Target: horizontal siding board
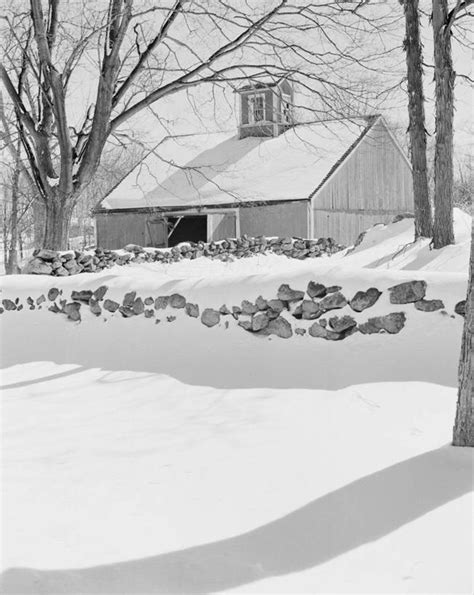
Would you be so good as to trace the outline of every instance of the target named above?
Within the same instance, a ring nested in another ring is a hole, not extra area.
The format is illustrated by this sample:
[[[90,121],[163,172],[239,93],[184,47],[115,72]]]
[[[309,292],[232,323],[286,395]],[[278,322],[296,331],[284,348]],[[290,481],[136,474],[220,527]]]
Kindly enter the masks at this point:
[[[308,210],[306,201],[299,201],[290,203],[245,207],[240,209],[240,228],[241,234],[246,234],[249,236],[257,236],[261,235],[272,236],[287,236],[306,237],[308,233]]]

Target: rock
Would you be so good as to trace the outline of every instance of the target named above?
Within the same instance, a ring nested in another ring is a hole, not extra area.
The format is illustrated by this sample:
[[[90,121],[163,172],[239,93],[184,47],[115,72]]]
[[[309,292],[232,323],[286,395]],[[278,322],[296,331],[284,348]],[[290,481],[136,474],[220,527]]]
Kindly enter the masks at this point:
[[[146,306],[150,306],[150,305],[154,304],[154,298],[152,297],[146,297],[144,301],[144,303]]]
[[[136,296],[136,291],[132,291],[125,294],[122,304],[124,308],[131,307],[135,300]]]
[[[343,288],[340,286],[334,285],[326,288],[326,290],[327,294],[332,293],[338,292]]]
[[[226,305],[224,303],[219,309],[220,314],[223,315],[228,315],[232,314],[232,313]]]
[[[399,312],[397,313],[393,313],[383,316],[369,318],[366,323],[359,324],[358,329],[362,334],[372,334],[384,331],[392,334],[396,334],[405,327],[406,317],[405,312]]]
[[[169,301],[169,297],[167,296],[160,296],[156,298],[154,308],[155,306],[155,310],[161,309],[165,309],[168,305]]]
[[[241,308],[237,306],[233,306],[232,309],[232,314],[235,319],[239,319],[238,318],[242,313],[242,312]]]
[[[5,311],[12,311],[17,310],[17,306],[14,301],[13,301],[9,299],[3,299],[2,302]]]
[[[0,314],[3,314],[4,310],[4,308],[2,307],[0,307]]]
[[[206,308],[202,313],[201,318],[201,323],[210,328],[216,325],[220,322],[220,313],[215,310],[210,308]]]
[[[454,309],[455,313],[463,317],[465,317],[466,307],[466,300],[462,300],[456,304]]]
[[[138,245],[134,244],[127,244],[123,249],[128,252],[140,253],[144,251],[142,247]]]
[[[59,257],[59,253],[58,252],[54,250],[44,249],[34,250],[33,256],[44,261],[52,261],[58,258]]]
[[[427,300],[423,298],[414,303],[415,309],[426,312],[431,312],[443,309],[445,307],[443,301],[438,299]]]
[[[27,299],[27,304],[34,309],[35,305],[35,303],[32,297],[30,296],[28,296]]]
[[[186,304],[186,300],[182,295],[175,293],[170,296],[169,301],[169,306],[176,309],[180,309],[184,308]]]
[[[285,309],[285,305],[283,301],[279,299],[272,299],[267,302],[269,308],[275,312],[280,313]]]
[[[22,270],[22,274],[39,274],[50,275],[52,272],[52,266],[49,264],[38,258],[34,258],[30,260]]]
[[[301,336],[305,335],[307,331],[306,330],[305,328],[301,328],[297,327],[299,328],[295,328],[295,334]]]
[[[71,303],[66,303],[63,308],[63,312],[66,314],[68,319],[76,322],[81,320],[80,310],[81,306],[82,305],[78,302],[69,302]]]
[[[267,326],[258,332],[258,334],[265,335],[275,335],[281,338],[289,338],[293,335],[291,325],[284,317],[278,316],[277,318],[270,320]]]
[[[263,311],[267,309],[268,307],[268,303],[261,295],[259,296],[258,296],[255,302],[256,308],[257,306],[258,310]]]
[[[134,301],[131,307],[132,309],[134,314],[137,315],[143,314],[144,310],[144,305],[143,300],[139,297],[134,300]]]
[[[243,328],[247,331],[252,331],[252,324],[249,320],[238,321],[238,326],[239,326]]]
[[[119,312],[121,313],[123,317],[128,318],[135,316],[135,314],[131,306],[123,306],[123,305],[119,307]]]
[[[109,299],[104,300],[103,308],[106,310],[112,313],[116,311],[119,307],[119,303]]]
[[[73,271],[75,271],[77,267],[77,263],[73,260],[73,256],[72,259],[66,260],[62,266],[70,272]]]
[[[251,315],[257,313],[258,309],[256,305],[247,300],[243,300],[241,303],[241,310],[243,314]]]
[[[104,297],[108,290],[108,286],[102,285],[97,288],[93,293],[94,298],[98,301],[101,301]]]
[[[373,306],[377,301],[382,293],[376,288],[372,287],[365,291],[358,291],[350,301],[349,304],[352,309],[356,312],[360,312],[368,308]]]
[[[154,317],[155,313],[153,309],[145,309],[144,314],[145,318],[150,318]]]
[[[288,284],[282,284],[279,288],[277,294],[277,298],[282,301],[291,302],[302,300],[304,297],[304,292],[299,290],[295,290],[291,288]]]
[[[416,302],[425,297],[426,289],[426,281],[422,280],[415,280],[413,281],[405,282],[389,288],[390,294],[390,303],[395,304],[404,304]]]
[[[71,299],[75,301],[79,301],[88,304],[91,299],[93,295],[92,291],[90,290],[81,290],[79,291],[72,291],[71,295]]]
[[[319,302],[319,306],[322,311],[326,311],[334,309],[338,309],[342,308],[347,305],[347,301],[344,295],[338,291],[326,296]]]
[[[174,322],[176,320],[176,316],[170,315],[171,316],[167,316],[166,318],[168,322]]]
[[[334,332],[340,333],[344,333],[349,330],[353,329],[357,325],[356,321],[351,316],[345,315],[346,316],[338,317],[336,316],[329,319],[329,325]]]
[[[96,316],[100,316],[102,312],[101,306],[100,305],[98,301],[93,298],[91,298],[89,302],[89,306],[91,313],[95,315]]]
[[[314,282],[315,281],[311,281],[308,283],[307,290],[307,294],[312,298],[320,298],[325,296],[327,292],[326,288],[323,284]]]
[[[60,290],[54,287],[48,291],[48,292],[47,296],[49,301],[54,301],[60,294]]]
[[[59,313],[61,312],[61,308],[59,308],[57,304],[54,302],[49,306],[48,310],[54,313]]]
[[[188,303],[186,303],[185,310],[187,315],[191,317],[197,318],[198,317],[200,312],[198,304]]]
[[[310,336],[318,338],[325,338],[327,337],[327,333],[328,331],[318,322],[314,322],[311,326],[308,331]]]
[[[36,300],[36,304],[39,305],[40,305],[46,301],[46,299],[44,295],[40,295]]]
[[[311,300],[303,300],[301,305],[302,309],[302,318],[306,320],[312,320],[318,318],[323,312],[318,303]]]
[[[54,272],[56,276],[69,276],[70,272],[62,266],[61,266],[54,271]]]
[[[264,312],[256,314],[252,317],[251,326],[252,330],[255,331],[259,331],[267,327],[270,321],[268,316]]]

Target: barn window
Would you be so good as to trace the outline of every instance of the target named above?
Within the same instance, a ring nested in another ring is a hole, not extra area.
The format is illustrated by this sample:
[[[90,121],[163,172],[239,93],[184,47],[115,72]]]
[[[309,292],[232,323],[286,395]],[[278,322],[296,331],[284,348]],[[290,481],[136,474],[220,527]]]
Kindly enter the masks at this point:
[[[292,118],[291,115],[291,99],[290,95],[284,94],[282,96],[282,114],[283,122],[287,123],[291,123]]]
[[[253,124],[265,120],[265,96],[263,93],[260,93],[249,96],[249,123]]]

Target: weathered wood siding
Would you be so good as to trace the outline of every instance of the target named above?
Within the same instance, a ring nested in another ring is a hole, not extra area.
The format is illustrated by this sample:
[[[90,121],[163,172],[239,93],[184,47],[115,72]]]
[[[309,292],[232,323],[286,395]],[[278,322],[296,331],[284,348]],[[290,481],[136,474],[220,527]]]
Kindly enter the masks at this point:
[[[239,211],[240,217],[240,233],[250,236],[257,236],[261,235],[270,236],[286,236],[307,237],[308,233],[308,201],[292,201],[279,204],[275,204],[260,206],[251,206],[241,207]]]
[[[209,240],[220,240],[228,238],[236,237],[236,213],[215,213],[208,215],[208,226]]]
[[[97,245],[106,249],[119,249],[130,243],[134,243],[142,246],[159,247],[166,245],[166,236],[165,225],[163,220],[147,213],[128,213],[104,213],[96,214],[96,225]]]
[[[387,223],[398,213],[413,213],[413,196],[411,170],[408,162],[382,122],[377,122],[343,162],[338,169],[316,193],[312,199],[313,237],[332,237],[337,241],[346,245],[352,244],[360,233],[376,223]]]

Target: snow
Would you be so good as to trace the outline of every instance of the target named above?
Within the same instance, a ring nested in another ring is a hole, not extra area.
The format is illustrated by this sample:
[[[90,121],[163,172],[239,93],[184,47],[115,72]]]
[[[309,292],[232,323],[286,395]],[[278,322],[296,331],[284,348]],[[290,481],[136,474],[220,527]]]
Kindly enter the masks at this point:
[[[54,279],[40,276],[13,276],[2,279],[2,297],[36,297],[54,285],[65,292],[108,284],[111,299],[133,288],[143,297],[178,292],[203,306],[237,305],[243,298],[272,297],[281,283],[304,289],[310,279],[342,285],[345,295],[374,285],[385,291],[375,306],[357,319],[403,309],[407,313],[407,327],[398,335],[351,336],[342,342],[327,342],[306,336],[289,339],[255,338],[232,324],[209,329],[179,312],[174,323],[114,316],[96,318],[85,312],[81,324],[68,323],[63,316],[40,311],[5,312],[0,318],[2,337],[2,453],[3,593],[133,594],[164,593],[472,593],[472,520],[473,450],[449,447],[456,400],[457,366],[463,320],[453,313],[454,304],[465,297],[467,276],[461,265],[468,255],[468,218],[456,212],[457,245],[441,251],[429,251],[424,241],[410,244],[414,223],[410,220],[373,229],[353,252],[301,262],[274,255],[223,263],[202,258],[163,266],[155,263],[118,267],[96,274]],[[411,305],[391,306],[386,289],[396,283],[415,278],[428,280],[428,298],[443,298],[447,314],[419,312]]]
[[[291,200],[308,198],[341,157],[359,137],[367,125],[366,119],[353,119],[300,125],[275,138],[250,137],[238,140],[235,131],[180,136],[164,140],[108,196],[102,203],[103,208],[127,208],[147,206],[178,206],[234,203],[244,199],[248,201],[269,200]]]

